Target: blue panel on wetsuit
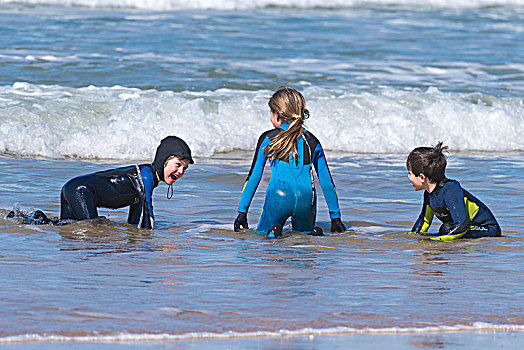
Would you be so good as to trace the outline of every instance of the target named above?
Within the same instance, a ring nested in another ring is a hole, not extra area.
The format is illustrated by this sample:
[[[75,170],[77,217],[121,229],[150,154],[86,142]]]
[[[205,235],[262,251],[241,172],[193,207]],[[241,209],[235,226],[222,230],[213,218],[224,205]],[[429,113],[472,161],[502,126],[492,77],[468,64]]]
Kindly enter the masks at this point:
[[[305,131],[303,135],[298,141],[298,151],[299,157],[298,162],[289,154],[289,161],[271,160],[271,179],[267,188],[263,211],[255,232],[264,233],[275,224],[283,224],[287,218],[292,217],[293,228],[299,231],[311,232],[314,226],[316,213],[316,196],[313,192],[310,170],[313,162],[330,211],[330,215],[332,219],[340,217],[340,210],[338,204],[338,197],[320,143],[310,132]],[[284,122],[281,127],[264,132],[258,140],[252,165],[244,186],[238,212],[247,213],[252,199],[260,181],[267,158],[263,155],[265,147],[271,143],[270,139],[290,126]],[[307,137],[307,143],[303,138]]]

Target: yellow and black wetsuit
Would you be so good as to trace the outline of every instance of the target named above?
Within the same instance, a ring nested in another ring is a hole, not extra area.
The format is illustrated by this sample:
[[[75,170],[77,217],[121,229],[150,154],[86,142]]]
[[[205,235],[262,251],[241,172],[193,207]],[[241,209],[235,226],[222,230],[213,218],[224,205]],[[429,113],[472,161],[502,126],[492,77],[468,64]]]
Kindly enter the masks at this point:
[[[432,239],[439,240],[450,240],[458,238],[469,238],[492,237],[501,236],[501,230],[499,224],[490,210],[487,206],[469,192],[462,188],[458,181],[449,179],[443,179],[435,188],[431,193],[425,191],[423,204],[421,214],[412,229],[412,232],[417,233],[426,234],[432,222],[434,216],[437,216],[443,223],[440,228],[438,236],[432,237]]]

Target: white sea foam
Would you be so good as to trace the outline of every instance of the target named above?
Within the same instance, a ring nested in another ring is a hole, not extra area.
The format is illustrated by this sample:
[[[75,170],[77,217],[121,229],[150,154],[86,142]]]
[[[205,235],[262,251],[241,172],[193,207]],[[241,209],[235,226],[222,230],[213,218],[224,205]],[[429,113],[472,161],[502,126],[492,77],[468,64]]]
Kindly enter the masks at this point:
[[[474,8],[492,6],[524,6],[524,0],[427,0],[422,3],[418,0],[254,0],[250,1],[238,0],[194,0],[190,1],[182,0],[0,0],[0,3],[19,3],[32,5],[39,4],[43,5],[66,6],[80,6],[96,8],[126,8],[157,11],[188,9],[244,10],[249,9],[263,8],[271,6],[282,7],[310,8],[321,7],[348,7],[368,5],[390,5],[406,6],[448,8]]]
[[[0,339],[0,344],[4,344],[38,342],[111,342],[134,341],[170,341],[196,339],[222,339],[245,338],[268,337],[311,336],[353,334],[400,334],[423,333],[471,332],[482,332],[486,331],[495,332],[520,332],[524,331],[524,325],[500,324],[493,324],[481,322],[477,322],[472,325],[466,325],[415,327],[363,328],[359,329],[350,327],[339,327],[315,329],[316,328],[307,328],[296,330],[264,331],[242,332],[236,332],[230,331],[222,333],[204,332],[196,332],[181,334],[118,333],[106,335],[99,335],[95,333],[91,335],[79,336],[30,334],[2,337]]]
[[[0,87],[0,152],[27,157],[141,160],[148,160],[152,157],[160,139],[173,133],[186,140],[197,157],[207,157],[218,152],[227,152],[237,149],[252,150],[260,134],[271,127],[267,103],[272,91],[244,91],[224,89],[204,92],[178,92],[134,89],[117,86],[77,88],[16,83],[11,86]],[[419,145],[431,145],[441,140],[453,150],[509,151],[524,150],[524,100],[520,98],[500,98],[474,93],[468,94],[444,93],[435,88],[425,90],[384,87],[366,91],[335,91],[314,87],[303,89],[311,115],[306,125],[320,140],[325,149],[347,152],[386,153],[404,153]]]

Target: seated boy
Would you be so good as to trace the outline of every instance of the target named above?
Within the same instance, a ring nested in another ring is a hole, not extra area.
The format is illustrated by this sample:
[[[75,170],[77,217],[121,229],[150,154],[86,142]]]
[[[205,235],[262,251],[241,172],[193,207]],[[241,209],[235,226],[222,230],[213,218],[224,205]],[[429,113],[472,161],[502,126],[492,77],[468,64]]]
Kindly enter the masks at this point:
[[[150,229],[154,227],[154,216],[152,202],[152,193],[155,187],[163,180],[168,186],[168,199],[172,193],[172,184],[182,176],[189,165],[194,163],[191,154],[191,150],[183,140],[175,136],[168,136],[162,140],[156,151],[156,155],[152,164],[133,165],[94,173],[81,176],[71,179],[63,186],[61,194],[61,209],[60,220],[49,219],[43,212],[37,211],[20,223],[64,225],[76,220],[84,220],[93,219],[98,217],[97,207],[102,207],[114,209],[130,206],[127,222],[141,228]],[[17,213],[11,212],[7,217],[15,217]]]
[[[438,236],[431,237],[432,240],[442,240],[446,241],[461,238],[496,237],[501,236],[501,229],[494,216],[487,206],[460,186],[459,181],[445,178],[445,169],[447,164],[446,157],[443,152],[448,147],[444,147],[440,141],[435,147],[419,147],[414,149],[407,158],[406,165],[409,172],[408,177],[416,191],[425,190],[422,211],[412,229],[412,233],[426,234],[435,214],[443,223],[439,230]]]

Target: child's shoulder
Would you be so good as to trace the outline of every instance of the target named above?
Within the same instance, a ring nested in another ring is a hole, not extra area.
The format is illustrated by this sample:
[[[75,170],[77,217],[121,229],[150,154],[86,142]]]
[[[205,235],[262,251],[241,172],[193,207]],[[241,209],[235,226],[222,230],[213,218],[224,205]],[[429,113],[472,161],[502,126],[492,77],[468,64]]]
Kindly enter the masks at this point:
[[[265,139],[266,137],[269,138],[275,137],[275,136],[279,134],[282,130],[278,128],[274,128],[274,129],[267,130],[260,135],[259,140],[261,141]]]
[[[307,140],[309,142],[319,143],[319,141],[317,137],[311,132],[308,130],[304,130],[304,136]]]
[[[143,164],[135,165],[135,169],[137,165],[139,169],[142,173],[153,173],[154,171],[154,167],[149,163],[145,163]]]
[[[140,180],[144,182],[144,184],[151,184],[153,188],[157,186],[158,184],[158,179],[156,175],[155,174],[155,170],[151,164],[142,164],[138,165],[135,165],[135,168],[138,167],[140,173],[135,175],[139,176]]]
[[[447,178],[442,181],[443,183],[443,190],[444,188],[446,192],[451,191],[462,191],[463,189],[459,181],[452,179],[447,179]]]
[[[446,179],[442,180],[443,184],[447,186],[460,186],[460,182],[454,179],[444,178]]]

